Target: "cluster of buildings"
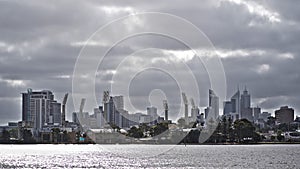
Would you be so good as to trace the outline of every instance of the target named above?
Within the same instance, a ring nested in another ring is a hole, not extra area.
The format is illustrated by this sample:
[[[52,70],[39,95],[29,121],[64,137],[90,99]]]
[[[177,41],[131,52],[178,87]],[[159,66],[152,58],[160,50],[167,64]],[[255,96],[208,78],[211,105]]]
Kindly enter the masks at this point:
[[[81,108],[79,112],[73,112],[72,117],[73,122],[80,125],[86,129],[90,128],[97,129],[115,127],[126,129],[128,129],[132,126],[137,125],[144,123],[152,125],[162,122],[166,122],[171,123],[168,119],[168,111],[169,110],[165,109],[165,118],[159,116],[157,112],[157,108],[153,106],[147,107],[147,114],[139,112],[132,114],[125,110],[124,105],[124,101],[123,96],[110,96],[109,91],[104,91],[103,95],[102,104],[98,108],[94,108],[94,112],[91,116],[88,112],[83,112]],[[81,103],[81,107],[84,103],[84,98]]]
[[[165,112],[165,118],[159,116],[157,112],[157,108],[153,106],[147,107],[147,114],[139,113],[130,114],[124,107],[124,101],[123,96],[111,96],[108,91],[104,91],[102,103],[104,103],[95,109],[93,114],[84,111],[85,99],[83,98],[78,112],[73,112],[71,122],[65,120],[66,118],[66,105],[68,94],[66,94],[63,100],[63,104],[56,101],[52,92],[48,90],[36,91],[32,91],[32,89],[28,89],[27,92],[22,93],[22,121],[15,123],[13,127],[26,129],[31,131],[35,139],[43,142],[45,138],[49,140],[53,129],[59,129],[59,131],[65,131],[68,133],[74,133],[82,131],[87,131],[91,129],[102,129],[121,128],[127,130],[132,126],[144,123],[151,125],[163,122],[172,123],[168,118],[168,113],[167,102],[164,100]],[[21,138],[22,133],[19,133],[19,137]]]
[[[20,132],[20,128],[30,130],[37,141],[49,138],[54,129],[59,129],[59,131],[65,131],[68,133],[73,133],[95,129],[108,130],[112,128],[116,128],[125,130],[129,130],[133,126],[144,123],[150,126],[163,122],[171,125],[176,126],[169,118],[168,104],[166,100],[163,101],[164,113],[163,111],[164,117],[158,115],[157,108],[153,106],[147,107],[146,113],[137,112],[132,114],[125,110],[123,96],[111,96],[108,91],[104,91],[101,105],[99,107],[95,108],[93,114],[84,111],[85,99],[81,99],[81,104],[78,112],[72,112],[72,122],[66,121],[66,105],[68,97],[68,93],[65,96],[62,103],[59,103],[55,98],[53,93],[49,90],[33,91],[29,88],[26,92],[22,93],[22,121],[15,123],[10,122],[4,129],[19,129],[18,138],[22,138],[22,133]],[[234,121],[240,119],[246,119],[263,127],[272,113],[265,112],[261,112],[261,108],[257,107],[251,107],[251,96],[246,87],[241,94],[239,88],[229,101],[224,101],[223,110],[223,117],[230,118]],[[188,101],[185,93],[182,93],[182,97],[184,105],[184,116],[180,119],[186,123],[182,126],[191,127],[190,124],[196,124],[201,127],[205,128],[206,122],[212,120],[217,121],[220,119],[219,114],[219,98],[214,91],[210,89],[208,92],[208,106],[204,109],[204,113],[201,113],[199,107],[195,105],[193,98]],[[294,109],[285,106],[275,111],[276,124],[290,123],[294,121]],[[190,103],[191,107],[189,114],[189,103]]]
[[[271,117],[271,113],[265,112],[261,112],[261,108],[257,106],[258,107],[251,107],[251,96],[246,87],[245,87],[244,91],[241,93],[239,89],[235,92],[235,94],[231,97],[230,101],[225,101],[223,107],[223,116],[230,118],[234,121],[238,119],[246,119],[249,121],[264,127],[265,122],[267,122],[269,117]],[[284,106],[277,110],[276,109],[275,114],[276,124],[288,123],[286,124],[288,124],[294,121],[294,109],[287,107],[289,106]]]
[[[51,91],[47,90],[37,91],[32,91],[30,88],[26,93],[22,93],[22,126],[35,129],[33,134],[38,134],[38,132],[45,128],[52,127],[59,127],[63,124],[62,120],[61,103],[59,103],[54,99],[54,95]]]

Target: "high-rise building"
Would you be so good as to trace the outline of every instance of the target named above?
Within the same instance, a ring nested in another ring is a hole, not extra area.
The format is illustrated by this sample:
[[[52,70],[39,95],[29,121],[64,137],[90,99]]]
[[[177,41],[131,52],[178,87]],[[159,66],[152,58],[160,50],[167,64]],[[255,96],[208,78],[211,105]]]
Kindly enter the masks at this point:
[[[61,118],[62,118],[61,111],[61,103],[59,103],[56,101],[51,101],[50,108],[50,112],[49,121],[53,120],[52,123],[50,122],[48,123],[52,124],[56,125],[60,125],[62,121]]]
[[[96,121],[96,126],[99,128],[103,128],[105,125],[104,115],[103,108],[102,106],[99,106],[99,108],[94,108],[94,113]]]
[[[292,108],[287,107],[289,106],[282,106],[284,107],[280,107],[280,109],[275,111],[275,117],[277,122],[281,124],[286,123],[288,123],[286,124],[290,123],[294,121],[294,109]]]
[[[153,118],[157,118],[158,114],[157,113],[157,108],[153,106],[149,106],[151,107],[147,107],[147,115],[149,115],[153,117]]]
[[[113,96],[113,100],[115,107],[116,110],[124,110],[124,101],[123,96],[119,95],[121,96]]]
[[[261,119],[266,122],[268,121],[268,119],[271,115],[272,114],[267,112],[263,112],[259,115],[259,119]]]
[[[198,107],[192,107],[191,110],[191,115],[192,119],[195,119],[193,120],[197,119],[197,115],[198,116],[200,111]]]
[[[250,94],[248,92],[245,86],[245,89],[241,95],[240,104],[240,108],[241,114],[240,118],[243,119],[249,119],[247,120],[251,121],[253,120],[252,109],[250,108],[251,100]]]
[[[224,106],[223,111],[223,115],[229,115],[232,111],[232,106],[231,101],[225,101],[224,104],[223,108]]]
[[[54,96],[52,92],[48,90],[36,91],[32,91],[30,88],[26,93],[22,93],[22,121],[33,124],[29,127],[32,127],[36,130],[42,129],[44,126],[53,125],[60,125],[61,123],[61,104],[54,100]]]
[[[113,96],[112,98],[111,96],[107,104],[107,117],[106,115],[107,119],[106,118],[107,123],[109,123],[110,125],[115,124],[116,124],[115,120],[115,116],[116,112],[115,105],[113,100]]]
[[[254,122],[258,120],[260,118],[261,112],[261,108],[258,107],[254,107],[253,110],[253,120]]]
[[[128,111],[124,110],[118,110],[120,114],[121,118],[120,116],[121,119],[120,122],[119,126],[120,124],[120,127],[125,128],[129,128],[129,115]]]
[[[211,107],[208,107],[204,109],[205,119],[208,119],[209,115],[209,114],[211,111]]]
[[[244,89],[242,96],[241,94],[241,111],[243,109],[250,108],[251,104],[250,106],[251,102],[251,97],[246,88],[245,87],[245,91]]]
[[[213,90],[209,89],[209,106],[207,107],[210,107],[210,111],[209,112],[208,117],[212,117],[213,119],[217,119],[219,115],[219,97],[215,94]]]
[[[238,117],[238,120],[241,116],[240,107],[240,92],[239,90],[231,97],[232,111],[232,115],[233,113],[235,117]]]

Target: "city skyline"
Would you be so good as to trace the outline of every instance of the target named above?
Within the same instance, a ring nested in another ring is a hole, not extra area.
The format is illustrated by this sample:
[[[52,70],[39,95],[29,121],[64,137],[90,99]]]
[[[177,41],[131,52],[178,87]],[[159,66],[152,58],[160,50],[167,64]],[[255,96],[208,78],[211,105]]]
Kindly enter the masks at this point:
[[[26,92],[22,92],[22,107],[21,118],[14,121],[36,121],[35,118],[39,115],[43,121],[38,122],[41,124],[34,124],[36,128],[42,128],[42,123],[53,125],[62,125],[66,122],[63,119],[70,122],[80,122],[74,118],[74,113],[87,113],[88,116],[93,115],[97,116],[95,112],[102,113],[106,111],[105,104],[111,105],[107,110],[112,109],[120,114],[120,117],[128,118],[128,114],[133,115],[138,114],[149,115],[154,119],[149,120],[145,120],[145,122],[150,122],[159,117],[165,118],[165,108],[168,109],[168,104],[166,108],[167,101],[163,99],[164,108],[161,110],[153,105],[147,106],[144,111],[130,112],[126,110],[126,105],[124,105],[124,100],[122,95],[110,95],[109,91],[104,91],[102,101],[96,109],[94,106],[93,111],[85,111],[86,98],[82,98],[80,107],[73,112],[69,112],[67,107],[63,108],[67,101],[65,97],[61,102],[55,98],[53,91],[47,90],[34,90],[30,88]],[[224,100],[224,101],[219,101],[219,98],[212,89],[207,90],[209,94],[207,107],[202,108],[195,105],[193,98],[186,102],[187,107],[187,111],[182,112],[176,119],[169,119],[175,122],[181,118],[190,121],[197,119],[197,116],[203,114],[206,119],[212,118],[217,119],[217,112],[220,117],[229,117],[234,120],[241,119],[246,119],[255,122],[259,118],[261,114],[267,113],[274,117],[279,110],[290,107],[287,105],[281,105],[273,112],[267,112],[258,107],[251,107],[251,95],[245,86],[245,88],[240,95],[240,89],[238,88],[235,94],[231,97],[231,101]],[[112,123],[114,121],[108,120],[112,117],[105,117],[105,115],[101,115],[104,119],[99,121],[102,127],[107,123]],[[37,104],[42,106],[37,109],[35,108],[29,109],[28,104]],[[184,108],[186,96],[185,95],[182,99]],[[219,102],[224,102],[223,106],[219,106]],[[299,116],[293,113],[293,119]],[[67,115],[71,115],[70,119],[66,118]],[[6,124],[13,121],[7,121],[3,124]],[[291,109],[294,111],[293,107],[288,108]],[[27,100],[32,97],[32,100]],[[64,95],[67,96],[69,92]],[[49,110],[45,107],[51,108]],[[43,108],[42,104],[45,104]],[[66,111],[64,115],[63,111]]]
[[[296,2],[291,3],[276,1],[253,2],[228,0],[220,1],[203,1],[200,6],[195,0],[190,3],[183,3],[179,1],[165,2],[159,5],[154,4],[137,3],[115,4],[111,2],[94,2],[70,4],[59,3],[50,5],[42,2],[30,1],[22,5],[16,1],[2,1],[0,6],[3,16],[0,20],[3,25],[0,30],[2,36],[0,40],[0,108],[0,124],[21,119],[21,103],[20,92],[25,91],[29,88],[38,89],[48,89],[56,92],[56,99],[61,102],[66,92],[70,93],[69,98],[72,98],[72,79],[74,67],[78,55],[88,38],[98,29],[112,20],[135,13],[156,11],[170,14],[185,18],[201,30],[210,39],[223,63],[227,83],[226,90],[228,100],[236,90],[236,84],[240,84],[241,90],[245,84],[252,95],[253,107],[259,106],[265,111],[272,113],[280,107],[286,105],[295,108],[295,114],[299,116],[300,106],[300,91],[299,84],[300,80],[298,38],[300,22],[297,13]],[[133,58],[126,62],[128,67],[135,68],[131,61],[137,61],[142,58],[151,61],[162,61],[167,58],[174,58],[184,62],[191,67],[193,72],[200,77],[197,81],[199,85],[200,98],[195,98],[195,104],[201,107],[202,112],[207,105],[209,79],[203,67],[191,51],[180,43],[167,38],[149,35],[140,36],[122,42],[110,52],[97,73],[96,89],[98,102],[101,102],[101,91],[109,89],[113,75],[126,76],[127,71],[114,71],[119,60],[137,50],[147,48],[159,48],[161,49],[140,54],[139,58]],[[130,95],[135,106],[141,110],[153,104],[147,99],[152,90],[151,82],[155,82],[156,88],[163,88],[168,84],[173,84],[172,79],[164,75],[156,76],[157,72],[153,71],[142,77],[135,78]],[[167,85],[166,95],[171,98],[180,98],[180,92],[174,95],[171,91],[178,91],[174,85]],[[73,106],[72,99],[67,104],[68,113],[75,111],[79,108]],[[101,47],[106,45],[105,42],[90,42],[89,46]],[[169,105],[177,105],[177,107],[170,107],[170,111],[178,109],[178,99],[170,101]],[[152,101],[163,95],[158,91],[154,91]],[[159,25],[147,25],[147,23],[139,22],[143,25],[154,27],[159,27]],[[86,106],[91,108],[90,113],[95,105],[89,105],[88,101]],[[175,7],[179,5],[183,7],[180,11]],[[72,119],[69,113],[67,119]],[[195,97],[188,94],[187,92],[188,97]],[[179,72],[183,70],[180,66]]]
[[[220,117],[224,115],[229,115],[225,109],[228,108],[228,102],[230,105],[230,114],[233,113],[238,115],[237,118],[231,116],[232,120],[233,119],[245,118],[251,121],[246,115],[242,115],[243,110],[242,109],[243,104],[248,105],[244,108],[250,108],[253,116],[256,108],[259,109],[259,112],[262,113],[266,112],[272,114],[270,115],[275,116],[275,112],[279,110],[280,108],[288,106],[289,107],[295,109],[295,108],[287,104],[278,105],[274,110],[270,112],[262,108],[257,105],[254,105],[251,101],[251,94],[245,85],[244,91],[238,87],[234,93],[230,99],[230,97],[226,100],[219,100],[219,98],[212,89],[208,89],[207,106],[201,107],[195,104],[193,99],[191,96],[190,101],[187,101],[188,109],[188,116],[193,118],[194,109],[198,109],[197,111],[199,114],[204,113],[206,118],[206,114],[210,114],[214,119],[218,111]],[[65,98],[58,99],[57,96],[54,99],[55,90],[54,92],[48,89],[37,90],[33,90],[28,87],[27,92],[32,91],[38,95],[44,92],[49,93],[53,96],[50,97],[51,102],[57,104],[60,110],[62,116],[63,110],[63,103]],[[162,108],[159,108],[154,105],[148,105],[142,110],[134,112],[128,111],[129,114],[141,113],[146,115],[149,114],[149,108],[155,108],[156,114],[165,117],[165,110],[163,106],[165,100],[158,100],[162,102]],[[113,99],[116,110],[121,110],[126,111],[126,104],[124,104],[124,100],[122,95],[108,95],[108,100]],[[70,111],[69,107],[65,106],[65,115],[64,117],[67,122],[73,120],[72,112],[80,112],[80,108],[75,108],[74,110]],[[4,121],[2,125],[6,125],[9,122],[24,120],[22,114],[24,114],[21,108],[20,115],[21,119],[17,119],[8,121]],[[179,119],[185,117],[185,111],[181,111],[175,119],[169,119],[175,122]],[[93,107],[83,111],[91,114],[95,111],[95,107]],[[24,96],[21,98],[20,108],[24,102],[22,99],[27,94],[23,92],[19,92]],[[98,106],[103,106],[102,104],[105,102],[101,97]],[[63,117],[61,116],[60,117],[56,117],[56,121],[60,121]],[[212,107],[220,107],[219,109],[211,111]],[[295,110],[294,119],[298,116],[297,112]],[[238,104],[232,104],[234,98]],[[242,101],[245,100],[245,96],[242,95],[247,95],[247,101]],[[65,103],[71,102],[73,101],[70,99]],[[70,94],[65,92],[65,96]],[[237,110],[233,110],[235,105]],[[184,109],[184,103],[181,108]],[[82,98],[86,101],[83,102],[87,102],[85,98]],[[215,104],[212,106],[212,102]],[[216,100],[211,98],[216,98]],[[107,90],[108,94],[110,94]]]
[[[300,21],[300,0],[163,0],[142,1],[128,0],[116,1],[94,0],[74,0],[52,1],[30,0],[0,0],[0,168],[252,168],[296,168],[300,166]]]

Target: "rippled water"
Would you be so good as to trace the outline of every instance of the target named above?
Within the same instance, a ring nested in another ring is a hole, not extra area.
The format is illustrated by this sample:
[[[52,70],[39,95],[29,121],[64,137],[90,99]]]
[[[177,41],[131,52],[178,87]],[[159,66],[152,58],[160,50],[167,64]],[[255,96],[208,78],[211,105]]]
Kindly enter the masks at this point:
[[[186,145],[122,145],[0,145],[0,168],[81,168],[85,167],[92,168],[279,168],[300,168],[300,145]]]

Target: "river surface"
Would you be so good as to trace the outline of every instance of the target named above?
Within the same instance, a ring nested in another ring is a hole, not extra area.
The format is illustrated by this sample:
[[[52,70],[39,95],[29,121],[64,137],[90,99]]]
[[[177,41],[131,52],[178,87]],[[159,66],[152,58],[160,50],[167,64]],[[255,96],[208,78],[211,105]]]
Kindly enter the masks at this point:
[[[180,145],[52,145],[0,145],[0,168],[183,168],[207,168],[211,169],[220,168],[268,168],[272,169],[295,168],[300,168],[300,145],[186,145],[188,146]]]

